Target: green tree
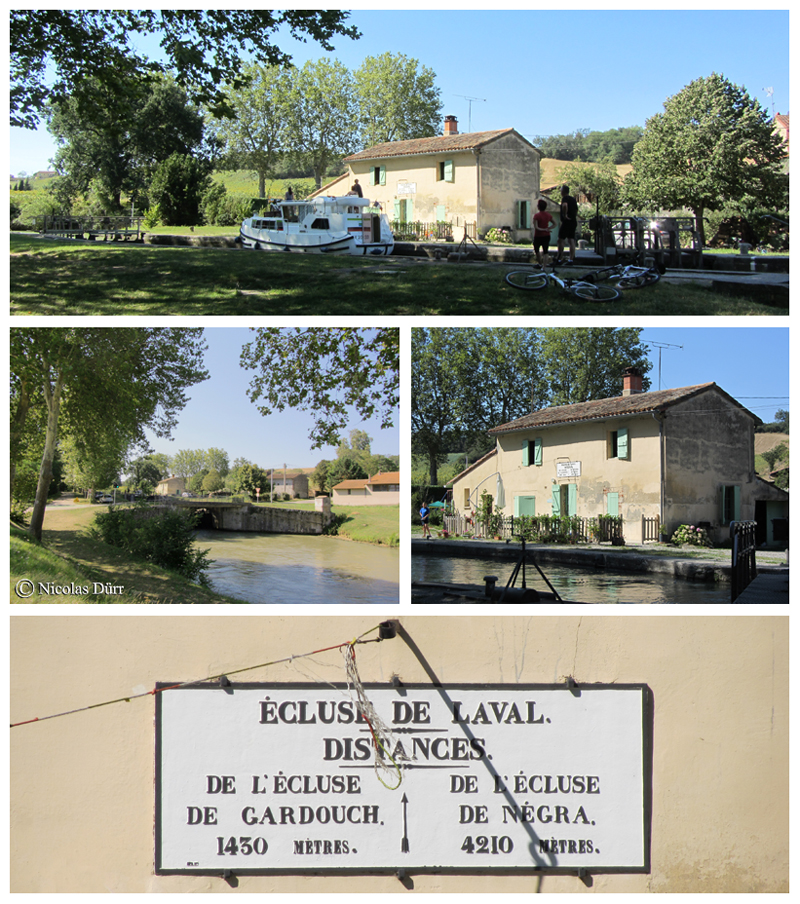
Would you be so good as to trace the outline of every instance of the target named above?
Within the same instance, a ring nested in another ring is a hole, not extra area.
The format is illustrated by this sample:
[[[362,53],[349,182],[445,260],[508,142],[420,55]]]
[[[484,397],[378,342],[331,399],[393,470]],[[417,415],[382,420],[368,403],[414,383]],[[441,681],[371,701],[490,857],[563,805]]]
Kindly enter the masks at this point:
[[[243,347],[241,358],[242,368],[255,371],[247,395],[264,416],[290,407],[314,413],[314,426],[310,434],[313,448],[338,444],[354,410],[364,420],[379,415],[381,428],[391,427],[397,414],[399,399],[399,331],[396,327],[376,329],[301,327],[287,329],[262,327],[254,328],[255,339]]]
[[[607,160],[603,162],[590,164],[578,162],[572,163],[558,169],[557,176],[561,183],[569,185],[573,192],[578,191],[588,196],[592,202],[596,204],[601,214],[607,214],[620,208],[622,181],[614,164]]]
[[[352,73],[338,60],[322,59],[316,62],[307,61],[301,69],[292,70],[286,100],[286,143],[292,150],[292,155],[309,167],[313,172],[317,188],[321,187],[323,177],[330,165],[355,149],[356,133],[353,127],[356,114]]]
[[[208,164],[191,156],[174,153],[156,168],[149,189],[150,200],[157,207],[162,224],[169,226],[195,226],[201,222],[201,204],[203,196],[211,182]]]
[[[172,10],[142,10],[108,9],[91,10],[23,9],[10,12],[10,124],[35,129],[49,102],[74,96],[80,104],[85,84],[97,78],[122,101],[132,75],[175,73],[176,80],[187,92],[192,102],[210,109],[213,113],[233,115],[226,98],[226,85],[240,86],[244,81],[242,54],[249,54],[260,64],[287,65],[291,59],[273,40],[279,29],[304,42],[309,37],[328,51],[333,51],[332,39],[339,34],[356,40],[360,35],[355,27],[345,25],[350,13],[342,10]],[[137,36],[158,35],[163,60],[148,59],[135,49]]]
[[[42,458],[30,529],[35,539],[41,539],[47,495],[59,433],[73,439],[83,461],[108,460],[113,450],[124,452],[138,444],[145,445],[147,428],[160,437],[169,436],[187,399],[185,390],[208,376],[202,365],[205,345],[200,328],[21,328],[13,329],[10,345],[12,448],[20,449],[13,437],[23,435],[29,416],[45,424]]]
[[[187,480],[202,471],[205,466],[206,460],[206,455],[204,450],[179,450],[171,459],[172,472],[177,476]]]
[[[755,197],[780,209],[785,206],[789,178],[781,172],[785,150],[766,110],[741,87],[716,74],[694,81],[664,103],[664,111],[647,120],[644,134],[633,151],[633,169],[624,182],[624,194],[629,204],[640,209],[651,207],[672,209],[689,208],[697,218],[701,239],[705,241],[703,219],[705,212],[718,210],[728,203]]]
[[[215,447],[212,447],[205,451],[205,464],[209,471],[216,471],[222,478],[226,477],[230,469],[228,454],[226,451]]]
[[[429,484],[438,485],[438,468],[450,451],[464,451],[475,442],[477,436],[490,428],[529,411],[542,400],[539,373],[539,341],[537,330],[522,328],[495,328],[479,329],[450,328],[412,331],[412,451],[429,459]]]
[[[102,82],[95,80],[83,87],[80,104],[74,96],[53,103],[49,109],[48,128],[59,146],[54,167],[65,177],[58,190],[72,197],[95,189],[108,207],[119,209],[123,192],[135,198],[143,192],[157,167],[174,154],[187,155],[199,149],[203,136],[203,120],[199,113],[188,105],[185,93],[169,78],[160,78],[145,82],[128,77],[128,103],[122,115],[116,107],[116,95]],[[93,104],[92,116],[86,114],[86,105]]]
[[[244,463],[233,469],[229,476],[230,480],[229,485],[233,493],[254,497],[256,488],[259,488],[263,495],[267,492],[270,485],[269,478],[265,471],[256,465],[248,463]]]
[[[436,77],[433,71],[401,53],[386,52],[376,57],[367,56],[354,74],[355,92],[357,102],[361,145],[365,148],[381,143],[433,136],[439,132],[441,117],[441,104],[440,91],[435,82]]]
[[[248,82],[237,89],[229,88],[228,101],[235,117],[209,118],[208,127],[219,143],[224,167],[231,170],[251,170],[257,174],[259,182],[259,197],[266,197],[266,179],[272,174],[279,154],[284,149],[287,98],[289,74],[282,67],[251,64],[243,70]]]
[[[205,476],[202,483],[202,490],[206,493],[211,493],[216,492],[222,489],[224,485],[224,482],[223,478],[218,471],[211,469]]]
[[[652,366],[647,356],[647,348],[639,340],[641,330],[633,328],[591,328],[585,329],[563,328],[546,328],[541,330],[541,348],[542,376],[550,406],[565,405],[622,395],[623,371],[628,367],[636,367],[643,376],[643,386],[646,391],[649,387],[649,380],[646,376]]]

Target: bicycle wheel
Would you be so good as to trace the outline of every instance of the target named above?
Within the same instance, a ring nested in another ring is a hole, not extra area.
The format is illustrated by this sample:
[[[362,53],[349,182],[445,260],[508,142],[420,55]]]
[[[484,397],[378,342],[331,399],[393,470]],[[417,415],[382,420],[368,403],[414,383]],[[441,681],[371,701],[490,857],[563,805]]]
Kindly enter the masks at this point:
[[[660,278],[660,273],[651,271],[644,274],[620,279],[617,284],[617,288],[622,289],[636,289],[655,284]]]
[[[580,285],[570,290],[573,294],[580,298],[597,302],[605,302],[612,301],[621,297],[620,291],[611,287],[607,286]]]
[[[544,288],[547,284],[548,280],[544,274],[540,273],[534,273],[530,271],[513,271],[506,274],[505,279],[507,283],[515,288],[529,290],[535,290]]]

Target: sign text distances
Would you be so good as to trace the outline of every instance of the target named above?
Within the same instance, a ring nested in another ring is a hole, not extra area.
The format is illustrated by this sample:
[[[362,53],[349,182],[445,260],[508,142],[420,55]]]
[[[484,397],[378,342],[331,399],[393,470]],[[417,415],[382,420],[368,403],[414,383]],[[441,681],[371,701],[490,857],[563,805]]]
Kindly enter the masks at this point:
[[[642,685],[608,686],[366,686],[367,695],[383,722],[392,730],[383,757],[398,765],[376,775],[373,735],[344,686],[247,684],[224,687],[173,688],[157,695],[156,820],[156,867],[158,873],[440,869],[646,870],[647,866],[645,731],[646,689]]]

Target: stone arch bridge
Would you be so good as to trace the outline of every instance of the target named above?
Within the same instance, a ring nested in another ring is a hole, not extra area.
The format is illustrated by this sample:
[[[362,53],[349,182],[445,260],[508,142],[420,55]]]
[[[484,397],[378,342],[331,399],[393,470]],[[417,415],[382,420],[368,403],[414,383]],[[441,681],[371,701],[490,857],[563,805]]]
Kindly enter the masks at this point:
[[[315,511],[300,509],[257,506],[250,503],[169,497],[165,497],[161,504],[169,507],[194,510],[202,513],[197,527],[206,529],[268,533],[309,534],[321,534],[333,519],[329,497],[317,497]]]

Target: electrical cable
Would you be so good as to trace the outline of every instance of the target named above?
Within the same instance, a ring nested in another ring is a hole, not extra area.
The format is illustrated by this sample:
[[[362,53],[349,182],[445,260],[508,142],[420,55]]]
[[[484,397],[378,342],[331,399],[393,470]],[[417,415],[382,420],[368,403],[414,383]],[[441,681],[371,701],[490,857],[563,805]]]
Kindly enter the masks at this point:
[[[181,688],[204,683],[244,672],[288,662],[297,659],[305,658],[332,650],[347,648],[353,649],[355,644],[379,642],[385,638],[381,636],[370,640],[362,640],[365,636],[381,628],[381,625],[376,625],[350,641],[339,643],[302,654],[295,654],[272,661],[228,671],[218,674],[158,688],[148,691],[98,703],[42,717],[38,717],[11,724],[11,728],[61,717],[87,711],[101,707],[154,695],[169,690]]]

